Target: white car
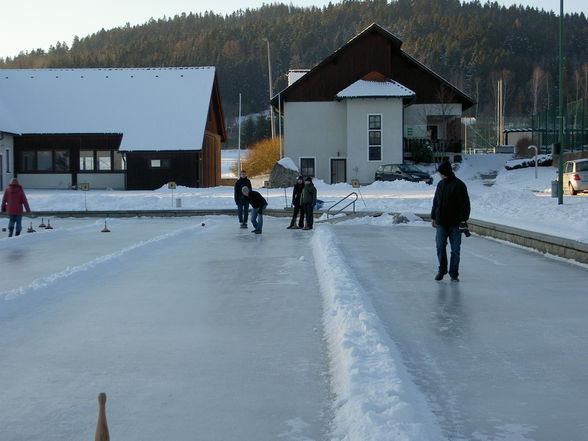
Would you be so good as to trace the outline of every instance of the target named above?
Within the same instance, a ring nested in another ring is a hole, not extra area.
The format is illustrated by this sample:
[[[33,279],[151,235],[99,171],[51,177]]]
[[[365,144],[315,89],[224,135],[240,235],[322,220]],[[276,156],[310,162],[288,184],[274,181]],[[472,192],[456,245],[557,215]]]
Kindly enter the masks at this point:
[[[580,159],[565,162],[563,169],[563,181],[564,187],[570,195],[575,195],[579,192],[588,191],[588,159]]]

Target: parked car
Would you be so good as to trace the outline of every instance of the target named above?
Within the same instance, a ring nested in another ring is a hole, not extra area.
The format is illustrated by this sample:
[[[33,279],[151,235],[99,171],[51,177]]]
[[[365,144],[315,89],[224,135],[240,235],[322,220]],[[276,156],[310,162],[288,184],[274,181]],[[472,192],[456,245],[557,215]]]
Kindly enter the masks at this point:
[[[575,195],[579,192],[588,191],[588,159],[578,159],[580,160],[565,161],[563,169],[563,183],[564,187],[570,195]]]
[[[415,165],[409,164],[387,164],[377,167],[375,174],[375,180],[385,181],[404,180],[414,182],[419,182],[423,181],[430,185],[433,183],[433,178],[426,172]]]

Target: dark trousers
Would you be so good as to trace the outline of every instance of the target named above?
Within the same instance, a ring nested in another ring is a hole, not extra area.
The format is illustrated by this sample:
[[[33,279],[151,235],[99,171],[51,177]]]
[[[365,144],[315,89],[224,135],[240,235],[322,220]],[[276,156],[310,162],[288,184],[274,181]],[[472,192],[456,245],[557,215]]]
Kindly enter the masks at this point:
[[[294,206],[293,216],[291,221],[290,226],[295,226],[296,222],[297,219],[299,213],[300,215],[298,222],[298,227],[301,228],[304,226],[304,212],[301,206],[299,204],[298,206]]]
[[[461,237],[461,232],[458,227],[446,227],[438,225],[436,227],[436,246],[439,265],[438,272],[445,275],[448,271],[448,262],[446,250],[447,244],[447,240],[449,239],[451,250],[449,265],[449,273],[451,277],[458,277],[459,272]]]
[[[306,227],[311,228],[313,227],[313,220],[314,222],[313,213],[313,204],[302,204],[302,208],[304,215],[306,223]]]
[[[238,217],[240,224],[247,224],[249,211],[249,202],[242,199],[236,202],[238,211]]]

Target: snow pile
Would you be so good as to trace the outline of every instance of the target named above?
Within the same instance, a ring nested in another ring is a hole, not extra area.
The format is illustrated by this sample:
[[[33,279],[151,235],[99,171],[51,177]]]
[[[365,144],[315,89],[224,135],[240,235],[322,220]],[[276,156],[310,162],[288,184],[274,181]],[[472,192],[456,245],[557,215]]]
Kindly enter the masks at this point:
[[[286,157],[278,161],[278,164],[287,169],[292,170],[298,173],[298,167],[297,167],[292,159],[288,157]]]
[[[392,439],[400,441],[438,441],[444,439],[431,410],[401,361],[401,357],[393,341],[389,339],[369,299],[341,255],[330,227],[322,226],[316,230],[312,240],[313,253],[324,302],[324,331],[327,339],[333,388],[336,394],[333,434],[336,438],[351,441],[388,441]]]
[[[534,167],[535,165],[535,158],[527,158],[523,159],[517,159],[509,160],[505,165],[505,169],[509,170],[521,168]],[[553,159],[551,154],[543,154],[537,156],[537,166],[551,166]]]

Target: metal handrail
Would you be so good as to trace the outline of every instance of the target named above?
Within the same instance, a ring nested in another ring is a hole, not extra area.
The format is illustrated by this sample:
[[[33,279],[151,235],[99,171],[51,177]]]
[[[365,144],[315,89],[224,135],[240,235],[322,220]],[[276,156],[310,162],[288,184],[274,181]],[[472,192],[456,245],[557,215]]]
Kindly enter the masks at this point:
[[[355,202],[356,202],[358,198],[358,194],[356,192],[352,192],[343,198],[327,209],[326,214],[328,219],[330,215],[334,215],[333,216],[338,214],[351,205],[353,205],[353,213],[355,213]],[[354,199],[346,205],[334,213],[331,213],[331,210],[338,205],[343,202],[351,196],[353,196],[356,198]]]

